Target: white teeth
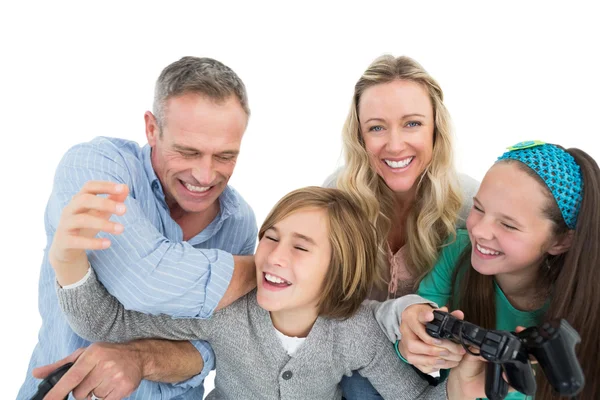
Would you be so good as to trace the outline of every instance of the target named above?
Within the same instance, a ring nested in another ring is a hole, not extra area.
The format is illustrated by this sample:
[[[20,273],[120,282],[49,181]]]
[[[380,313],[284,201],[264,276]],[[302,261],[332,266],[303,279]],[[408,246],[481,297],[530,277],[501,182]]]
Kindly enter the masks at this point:
[[[200,187],[194,186],[190,184],[186,183],[184,183],[185,187],[189,190],[193,192],[204,192],[210,189],[212,187]]]
[[[484,254],[489,255],[497,255],[501,253],[499,252],[487,249],[483,247],[478,244],[476,244],[476,246],[477,250]]]
[[[266,273],[265,272],[265,277],[267,281],[280,284],[283,283],[285,283],[290,284],[290,283],[280,278],[270,274]]]
[[[408,166],[412,161],[415,157],[410,157],[408,158],[400,161],[384,160],[387,165],[392,168],[404,168]]]

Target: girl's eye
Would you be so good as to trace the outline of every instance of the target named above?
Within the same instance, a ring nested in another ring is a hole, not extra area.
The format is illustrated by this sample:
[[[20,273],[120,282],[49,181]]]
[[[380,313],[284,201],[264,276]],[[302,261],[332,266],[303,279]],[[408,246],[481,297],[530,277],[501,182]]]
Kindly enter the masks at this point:
[[[308,252],[308,250],[299,246],[295,246],[294,248],[301,251]]]
[[[505,223],[502,223],[502,225],[506,228],[510,230],[517,230],[517,228],[513,226],[509,225]]]
[[[422,123],[418,121],[410,121],[405,125],[408,127],[417,127],[422,125]]]
[[[473,209],[478,212],[481,212],[482,214],[483,210],[482,209],[475,205],[473,205]]]
[[[383,127],[378,125],[377,126],[373,126],[369,128],[369,131],[372,132],[379,132],[383,130]]]
[[[274,242],[278,242],[278,240],[276,238],[265,235],[265,238],[269,240]]]

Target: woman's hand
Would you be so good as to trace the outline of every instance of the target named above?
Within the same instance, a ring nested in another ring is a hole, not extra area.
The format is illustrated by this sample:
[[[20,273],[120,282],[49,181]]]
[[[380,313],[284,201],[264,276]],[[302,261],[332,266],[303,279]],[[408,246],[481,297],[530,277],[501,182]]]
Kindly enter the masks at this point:
[[[466,352],[461,345],[452,342],[448,340],[439,340],[428,335],[425,329],[426,324],[434,319],[433,310],[430,306],[421,304],[415,304],[405,309],[402,314],[400,329],[401,336],[402,338],[398,344],[398,348],[403,357],[410,363],[424,373],[430,373],[441,368],[447,369],[457,366]],[[460,311],[455,311],[451,314],[460,319],[464,319],[464,314]],[[439,311],[447,311],[447,307],[442,307]]]
[[[123,215],[126,210],[124,201],[128,194],[128,189],[126,185],[100,181],[89,181],[84,186],[63,209],[48,255],[49,261],[55,270],[58,282],[62,286],[74,283],[84,277],[88,269],[88,262],[85,250],[99,250],[108,248],[110,244],[110,239],[94,237],[100,232],[113,234],[120,234],[125,228],[120,224],[108,220],[113,215]],[[108,197],[97,196],[104,194]]]

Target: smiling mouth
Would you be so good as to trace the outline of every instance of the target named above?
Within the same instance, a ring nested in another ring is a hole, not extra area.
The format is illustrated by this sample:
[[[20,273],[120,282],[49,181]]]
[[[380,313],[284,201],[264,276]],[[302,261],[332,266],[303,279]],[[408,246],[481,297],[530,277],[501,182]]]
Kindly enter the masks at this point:
[[[479,243],[476,243],[476,247],[477,251],[486,256],[497,256],[503,254],[503,253],[492,249],[481,246]]]
[[[406,168],[411,164],[415,157],[413,156],[412,156],[399,161],[397,161],[386,159],[383,160],[385,164],[389,167],[393,169],[402,169]]]
[[[264,273],[263,272],[264,280],[268,285],[271,285],[280,288],[284,288],[288,287],[292,285],[292,283],[277,276],[268,273]]]
[[[208,186],[195,186],[188,183],[180,180],[181,183],[189,192],[201,194],[206,192],[213,188],[216,185]]]

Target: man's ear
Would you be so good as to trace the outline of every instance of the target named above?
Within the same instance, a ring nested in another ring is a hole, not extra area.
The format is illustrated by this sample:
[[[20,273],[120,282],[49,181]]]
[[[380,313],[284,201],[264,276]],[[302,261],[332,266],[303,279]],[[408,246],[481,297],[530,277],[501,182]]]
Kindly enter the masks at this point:
[[[159,138],[160,132],[160,128],[156,119],[154,115],[150,111],[146,111],[144,115],[145,127],[146,134],[148,143],[150,147],[154,147]]]
[[[559,237],[557,241],[548,249],[548,253],[552,255],[558,255],[563,253],[569,250],[572,244],[574,234],[574,230],[570,230]]]

